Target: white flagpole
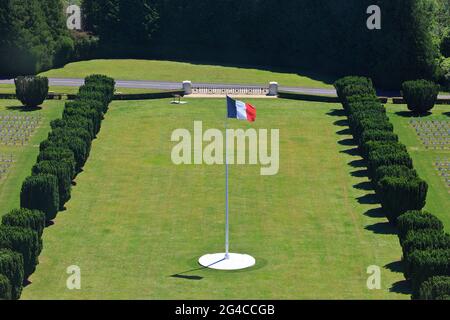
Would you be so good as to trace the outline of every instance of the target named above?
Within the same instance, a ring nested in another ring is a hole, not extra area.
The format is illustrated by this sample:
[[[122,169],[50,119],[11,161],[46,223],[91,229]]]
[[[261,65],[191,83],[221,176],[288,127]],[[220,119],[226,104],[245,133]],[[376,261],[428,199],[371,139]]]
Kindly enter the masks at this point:
[[[225,158],[225,211],[226,215],[225,230],[225,257],[223,256],[224,252],[203,255],[199,259],[199,264],[207,268],[222,270],[237,270],[252,267],[256,262],[254,258],[247,254],[230,253],[229,250],[229,173],[228,150],[227,124],[228,116],[228,110],[227,112],[227,116],[225,120]],[[232,146],[234,149],[234,140]]]
[[[229,179],[228,181],[229,176],[228,155],[227,131],[227,119],[225,122],[225,151],[226,149],[225,156],[226,185],[225,196],[226,221],[225,226],[225,259],[229,259]],[[228,114],[227,117],[228,119]]]

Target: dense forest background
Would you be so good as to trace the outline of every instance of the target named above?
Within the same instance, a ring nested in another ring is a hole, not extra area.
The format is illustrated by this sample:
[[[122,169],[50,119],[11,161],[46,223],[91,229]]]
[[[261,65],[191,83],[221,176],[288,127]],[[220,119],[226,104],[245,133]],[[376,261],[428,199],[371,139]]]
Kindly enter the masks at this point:
[[[0,10],[0,75],[32,73],[73,60],[97,57],[122,57],[180,59],[210,62],[261,65],[274,68],[281,67],[301,71],[305,70],[338,75],[349,74],[359,74],[371,76],[377,84],[386,87],[397,87],[405,79],[426,78],[443,81],[447,71],[443,69],[442,41],[449,36],[450,20],[450,0],[220,0],[83,0],[82,5],[84,33],[68,32],[65,28],[65,21],[61,0],[2,0]],[[366,8],[374,3],[382,8],[382,30],[371,30],[366,27]],[[75,1],[65,0],[66,5]]]

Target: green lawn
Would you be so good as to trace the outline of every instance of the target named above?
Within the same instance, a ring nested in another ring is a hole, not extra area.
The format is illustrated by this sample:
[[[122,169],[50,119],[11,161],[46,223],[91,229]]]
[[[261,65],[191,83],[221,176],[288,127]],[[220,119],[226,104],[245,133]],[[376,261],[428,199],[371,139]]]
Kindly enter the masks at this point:
[[[116,87],[116,93],[132,94],[151,93],[155,93],[160,92],[165,90],[156,89],[134,88],[128,88]],[[49,92],[53,91],[53,92],[57,93],[66,94],[77,94],[80,87],[72,86],[74,87],[68,86],[49,86]],[[0,93],[15,94],[15,85],[11,84],[0,84]]]
[[[346,130],[345,117],[337,104],[308,103],[288,100],[249,100],[258,108],[258,118],[254,128],[280,128],[280,173],[275,176],[259,176],[259,166],[232,166],[230,175],[231,251],[253,254],[257,261],[255,268],[239,272],[223,272],[199,268],[197,260],[202,254],[223,251],[224,209],[224,166],[174,166],[170,160],[172,131],[177,128],[192,128],[194,120],[202,120],[204,128],[224,128],[224,99],[189,99],[187,105],[175,106],[164,100],[113,102],[84,170],[78,177],[67,210],[59,213],[54,225],[44,232],[44,247],[36,273],[31,278],[32,284],[24,289],[22,299],[271,299],[312,299],[316,298],[347,299],[409,299],[409,295],[401,294],[403,275],[395,270],[402,253],[397,237],[378,211],[358,156],[354,155],[354,147]],[[66,267],[77,264],[81,269],[82,289],[74,292],[66,289]],[[375,264],[382,268],[382,290],[368,290],[366,268]],[[246,122],[228,121],[231,127],[251,127]],[[178,273],[185,277],[172,277]]]
[[[93,73],[98,73],[105,74],[119,80],[148,80],[181,82],[184,80],[190,80],[196,82],[228,83],[239,84],[267,84],[271,81],[277,81],[280,85],[289,86],[301,86],[315,88],[331,88],[334,79],[329,77],[322,77],[318,75],[309,76],[296,74],[291,71],[287,72],[279,72],[247,67],[232,67],[168,61],[121,59],[123,60],[95,60],[71,63],[60,69],[55,69],[42,73],[48,77],[73,78],[83,78]]]
[[[46,101],[41,110],[27,112],[27,114],[41,114],[43,118],[42,124],[35,132],[32,138],[27,145],[22,146],[0,145],[0,153],[8,155],[13,154],[15,161],[8,173],[6,177],[0,178],[0,216],[4,214],[10,210],[19,206],[19,201],[20,189],[23,181],[31,172],[31,167],[35,164],[39,149],[39,143],[45,139],[50,128],[49,124],[51,120],[61,117],[63,106],[63,101]],[[0,99],[0,114],[25,114],[21,111],[20,102],[13,100],[6,100]]]
[[[444,180],[439,175],[433,164],[437,157],[441,157],[446,156],[450,159],[450,150],[434,150],[426,149],[420,141],[415,131],[409,124],[411,119],[410,114],[407,110],[406,105],[392,105],[387,105],[389,117],[394,124],[396,133],[400,136],[401,142],[405,144],[414,161],[414,165],[420,176],[429,183],[429,187],[426,209],[439,217],[444,223],[447,231],[450,231],[450,215],[449,211],[450,205],[450,195],[449,190],[446,186]],[[450,105],[438,105],[432,110],[432,114],[423,118],[428,120],[439,119],[444,119],[450,121],[449,113],[450,109]]]

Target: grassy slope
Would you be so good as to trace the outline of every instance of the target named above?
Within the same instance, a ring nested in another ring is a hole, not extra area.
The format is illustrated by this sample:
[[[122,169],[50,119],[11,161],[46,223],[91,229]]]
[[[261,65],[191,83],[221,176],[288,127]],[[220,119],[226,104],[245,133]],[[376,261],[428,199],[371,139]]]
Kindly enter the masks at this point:
[[[289,86],[301,86],[317,88],[327,88],[332,86],[320,80],[315,80],[307,76],[299,75],[291,72],[287,73],[282,73],[243,67],[230,67],[167,61],[143,60],[92,60],[67,64],[64,68],[54,69],[42,74],[49,77],[83,78],[88,75],[94,73],[99,73],[108,75],[116,79],[123,80],[149,80],[181,82],[184,80],[190,80],[196,82],[228,83],[241,84],[262,84],[266,85],[270,81],[278,81],[280,85]]]
[[[444,180],[438,174],[433,164],[437,157],[441,157],[446,156],[450,158],[450,150],[429,150],[424,147],[418,138],[414,130],[409,123],[411,119],[405,105],[388,105],[388,113],[395,126],[395,130],[399,135],[402,141],[408,148],[414,162],[415,167],[422,178],[428,182],[429,186],[429,192],[427,198],[427,204],[425,208],[436,215],[443,220],[447,231],[450,231],[450,215],[449,211],[450,205],[450,197],[449,190],[446,186]],[[433,110],[433,114],[424,118],[428,120],[437,119],[444,119],[450,121],[449,115],[450,109],[449,105],[436,106]]]
[[[204,127],[223,128],[224,100],[191,100],[185,106],[171,106],[168,100],[113,102],[84,171],[78,178],[67,211],[59,213],[54,225],[45,231],[44,248],[37,271],[31,278],[33,283],[24,290],[23,299],[72,299],[115,298],[122,299],[207,298],[379,298],[394,299],[410,296],[389,291],[393,284],[396,291],[403,274],[391,271],[387,265],[400,259],[401,253],[397,238],[384,219],[376,214],[378,205],[371,203],[371,191],[364,190],[367,178],[360,176],[359,158],[346,150],[353,149],[347,142],[350,137],[342,130],[345,117],[332,111],[339,105],[282,100],[251,100],[258,109],[258,119],[254,127],[280,128],[280,172],[276,176],[262,177],[257,166],[231,166],[231,251],[250,253],[257,258],[257,266],[245,272],[222,272],[198,269],[197,258],[202,254],[222,250],[224,221],[223,207],[224,195],[224,170],[222,166],[174,166],[170,160],[171,147],[170,134],[176,128],[192,128],[193,120],[203,120]],[[74,263],[82,268],[82,290],[70,291],[65,288],[66,268]],[[382,290],[369,291],[366,287],[366,267],[374,264],[382,267]],[[178,273],[199,278],[192,280],[170,276]],[[248,127],[246,122],[229,121],[231,126]]]
[[[4,214],[10,210],[19,206],[19,201],[20,189],[23,181],[31,172],[31,168],[35,163],[38,152],[40,142],[45,139],[50,127],[49,125],[50,121],[61,116],[63,106],[63,102],[59,101],[46,101],[41,110],[29,112],[28,114],[35,114],[39,113],[44,117],[41,126],[34,134],[28,145],[22,146],[8,146],[0,145],[0,153],[8,155],[12,153],[16,161],[11,168],[7,176],[0,179],[0,216]],[[20,102],[13,100],[0,100],[0,114],[6,114],[20,113],[20,110],[17,110],[17,106],[20,106]]]
[[[116,90],[117,93],[135,94],[144,93],[152,93],[164,91],[164,90],[149,89],[141,88],[124,88],[118,87]],[[74,94],[78,93],[79,87],[59,86],[50,86],[48,91],[52,91],[56,93],[69,94]],[[9,84],[0,84],[0,93],[15,93],[15,85]]]

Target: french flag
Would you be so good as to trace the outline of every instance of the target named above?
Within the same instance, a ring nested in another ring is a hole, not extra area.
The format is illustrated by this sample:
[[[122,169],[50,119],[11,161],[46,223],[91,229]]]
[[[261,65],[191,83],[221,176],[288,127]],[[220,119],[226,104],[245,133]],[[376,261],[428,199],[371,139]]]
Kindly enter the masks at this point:
[[[254,122],[256,119],[256,109],[251,105],[247,103],[245,103],[241,101],[235,100],[227,96],[227,104],[228,118],[232,118],[242,120],[246,120],[250,122]]]

